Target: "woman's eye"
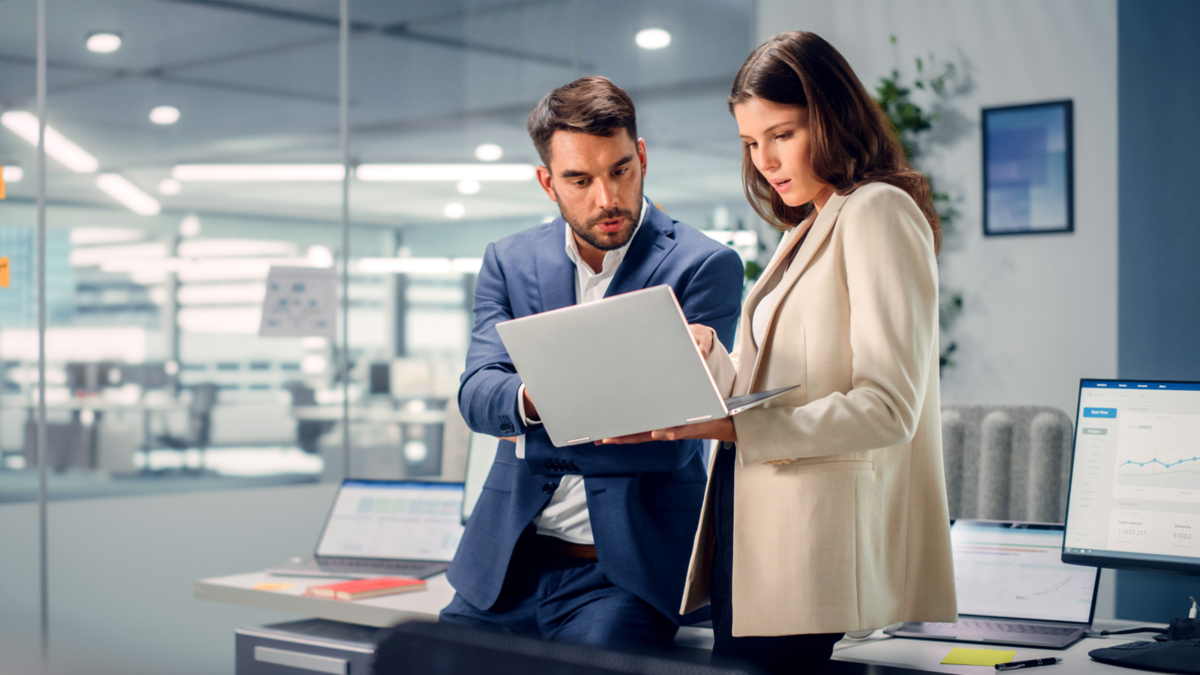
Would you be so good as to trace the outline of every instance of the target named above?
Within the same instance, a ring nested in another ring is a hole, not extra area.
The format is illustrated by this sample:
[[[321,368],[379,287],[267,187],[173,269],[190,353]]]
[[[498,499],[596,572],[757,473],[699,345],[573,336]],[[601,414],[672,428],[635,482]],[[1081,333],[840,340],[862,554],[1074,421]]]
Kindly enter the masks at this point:
[[[747,143],[743,146],[747,149],[753,149],[757,147],[757,143]]]
[[[785,140],[791,137],[791,133],[789,132],[785,132],[787,133],[783,133],[776,136],[776,140]]]

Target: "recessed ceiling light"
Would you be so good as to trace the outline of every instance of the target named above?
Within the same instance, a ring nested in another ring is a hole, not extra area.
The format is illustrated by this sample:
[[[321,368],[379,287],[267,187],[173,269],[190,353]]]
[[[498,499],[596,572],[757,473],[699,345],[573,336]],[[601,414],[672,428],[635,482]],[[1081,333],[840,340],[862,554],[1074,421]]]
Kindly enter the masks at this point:
[[[173,106],[158,106],[151,110],[149,117],[152,122],[159,125],[170,125],[176,123],[180,117],[180,113],[179,109]]]
[[[116,51],[121,47],[122,41],[120,34],[109,32],[97,32],[88,35],[86,41],[86,46],[88,50],[97,53],[111,53]]]
[[[478,146],[474,152],[478,160],[487,162],[498,161],[503,155],[503,149],[498,145],[490,143],[486,143]]]
[[[636,35],[635,40],[637,45],[641,48],[649,50],[655,50],[667,47],[671,41],[671,36],[669,32],[663,29],[657,28],[649,28],[639,31]]]
[[[158,189],[159,192],[164,195],[175,195],[180,193],[181,189],[181,183],[177,180],[170,178],[162,180],[159,184]]]
[[[13,166],[4,166],[2,172],[2,177],[3,181],[13,183],[19,182],[23,179],[24,175],[23,169],[21,167]]]
[[[190,238],[198,235],[201,229],[201,222],[198,216],[194,214],[189,214],[183,218],[180,224],[180,234],[184,237]]]
[[[443,212],[446,217],[452,219],[457,219],[464,216],[466,210],[464,204],[453,202],[445,205]]]
[[[172,171],[172,177],[181,181],[237,182],[246,181],[304,182],[341,181],[344,175],[344,167],[339,164],[317,164],[311,165],[298,164],[294,165],[176,165]]]
[[[458,192],[465,195],[470,195],[478,193],[482,187],[478,180],[470,179],[466,179],[458,182],[457,187]]]

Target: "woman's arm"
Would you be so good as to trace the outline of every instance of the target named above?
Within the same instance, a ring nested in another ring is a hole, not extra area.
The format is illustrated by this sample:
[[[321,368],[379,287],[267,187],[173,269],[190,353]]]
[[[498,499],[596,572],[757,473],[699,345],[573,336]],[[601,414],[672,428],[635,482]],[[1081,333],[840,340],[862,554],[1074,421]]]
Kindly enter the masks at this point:
[[[757,408],[740,413],[732,419],[739,442],[739,462],[770,463],[908,444],[915,432],[930,375],[937,334],[937,270],[931,228],[914,202],[897,189],[881,189],[848,201],[838,219],[834,236],[840,236],[850,308],[849,338],[852,361],[851,390],[835,393],[796,408]]]

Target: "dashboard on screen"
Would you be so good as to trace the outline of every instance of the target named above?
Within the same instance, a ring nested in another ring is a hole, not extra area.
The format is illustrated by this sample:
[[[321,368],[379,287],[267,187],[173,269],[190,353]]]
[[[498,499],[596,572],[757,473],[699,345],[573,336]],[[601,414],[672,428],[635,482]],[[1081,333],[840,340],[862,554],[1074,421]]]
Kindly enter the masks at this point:
[[[1129,569],[1164,569],[1200,574],[1200,383],[1155,381],[1082,380],[1080,390],[1063,551],[1063,562]]]

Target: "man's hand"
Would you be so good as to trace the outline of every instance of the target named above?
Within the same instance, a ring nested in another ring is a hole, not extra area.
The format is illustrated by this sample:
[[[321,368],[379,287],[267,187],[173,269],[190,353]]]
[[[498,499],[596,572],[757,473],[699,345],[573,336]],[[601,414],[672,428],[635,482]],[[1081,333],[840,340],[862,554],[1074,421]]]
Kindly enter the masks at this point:
[[[703,358],[707,358],[713,347],[713,337],[714,333],[712,329],[702,324],[689,324],[688,328],[699,352]]]
[[[722,419],[681,426],[665,429],[613,438],[604,439],[596,443],[597,445],[642,443],[652,441],[671,441],[691,439],[712,439],[731,442],[737,442],[736,430],[731,418],[727,417]]]

